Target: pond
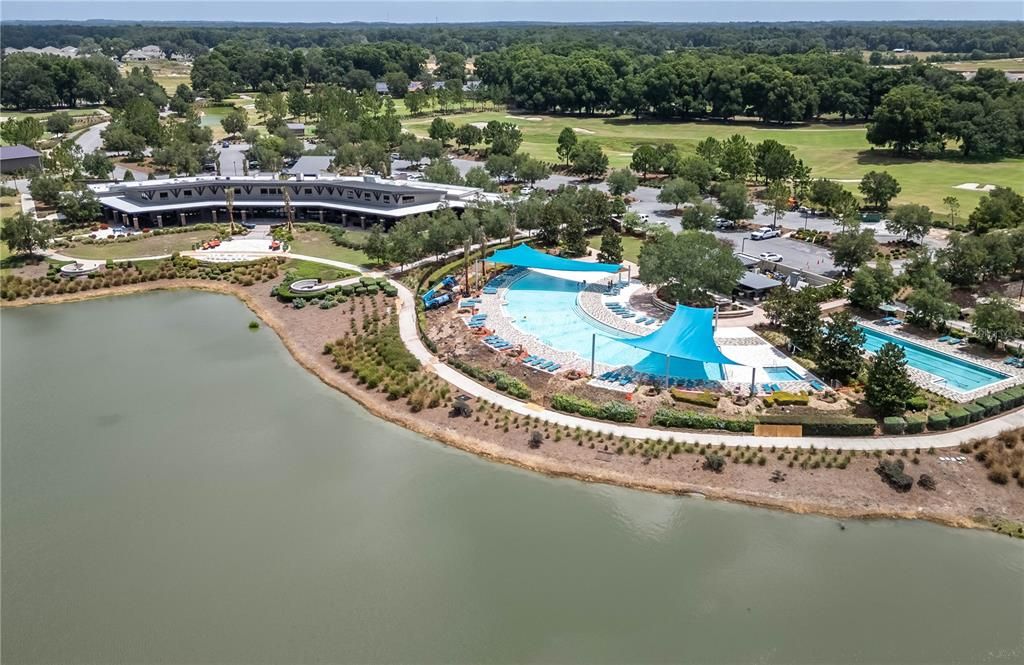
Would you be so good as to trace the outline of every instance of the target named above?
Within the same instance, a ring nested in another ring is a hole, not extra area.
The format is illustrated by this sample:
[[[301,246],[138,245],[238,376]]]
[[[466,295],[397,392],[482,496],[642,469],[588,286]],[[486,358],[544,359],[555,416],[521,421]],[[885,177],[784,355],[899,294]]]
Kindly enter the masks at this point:
[[[221,295],[169,292],[2,312],[2,659],[4,663],[540,662],[884,663],[1020,662],[1024,657],[1024,543],[995,535],[913,522],[847,522],[845,531],[833,520],[550,478],[475,458],[374,418],[297,366],[270,329],[247,330],[252,314],[235,299]]]

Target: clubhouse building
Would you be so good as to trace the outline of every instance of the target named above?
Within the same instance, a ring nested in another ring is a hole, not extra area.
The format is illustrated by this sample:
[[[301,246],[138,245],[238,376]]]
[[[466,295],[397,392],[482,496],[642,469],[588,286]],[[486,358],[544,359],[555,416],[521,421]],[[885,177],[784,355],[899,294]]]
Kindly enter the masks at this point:
[[[436,211],[445,207],[460,211],[468,205],[492,197],[479,189],[418,181],[402,181],[370,176],[338,176],[310,178],[299,175],[289,180],[268,176],[202,176],[88,185],[101,203],[107,221],[137,228],[146,227],[156,228],[200,222],[227,222],[226,190],[234,190],[233,214],[236,222],[285,219],[286,193],[294,219],[368,227],[380,223],[389,228],[399,218]]]

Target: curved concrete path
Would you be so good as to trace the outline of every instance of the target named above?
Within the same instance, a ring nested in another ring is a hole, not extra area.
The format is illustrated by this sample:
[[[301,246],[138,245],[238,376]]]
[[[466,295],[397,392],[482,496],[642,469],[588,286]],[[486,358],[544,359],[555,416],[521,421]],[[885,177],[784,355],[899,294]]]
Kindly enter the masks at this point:
[[[962,443],[977,438],[993,437],[1006,430],[1024,427],[1024,408],[956,430],[910,436],[861,438],[848,437],[763,437],[699,431],[671,431],[592,420],[547,409],[537,404],[521,402],[474,380],[443,363],[424,345],[418,334],[414,294],[405,285],[391,279],[398,292],[400,337],[410,352],[427,368],[462,392],[488,401],[515,414],[532,417],[557,425],[635,439],[665,440],[682,443],[740,446],[773,446],[777,447],[858,450],[876,450],[956,447]],[[314,256],[267,251],[265,255],[299,259],[376,276],[385,274],[380,272],[364,272],[360,266]],[[47,251],[46,255],[57,260],[81,260]],[[121,262],[166,257],[143,257],[117,260]],[[182,252],[183,255],[201,258],[202,252]],[[359,277],[351,277],[341,281],[346,283]]]

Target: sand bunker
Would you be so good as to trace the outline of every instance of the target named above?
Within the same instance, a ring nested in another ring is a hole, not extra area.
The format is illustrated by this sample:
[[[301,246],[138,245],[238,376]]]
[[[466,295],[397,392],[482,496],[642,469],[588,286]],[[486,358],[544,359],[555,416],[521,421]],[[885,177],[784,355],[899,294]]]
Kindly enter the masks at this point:
[[[584,129],[586,128],[572,127],[573,131],[578,134],[583,134],[592,135],[596,133],[592,130]]]
[[[484,122],[474,122],[469,124],[472,126],[481,129],[485,129],[488,123]]]
[[[544,119],[540,117],[522,116],[512,115],[507,115],[504,117],[508,118],[520,120],[524,120],[534,122],[540,122]]]
[[[996,186],[990,184],[968,183],[962,183],[953,187],[959,189],[988,192],[994,190]]]

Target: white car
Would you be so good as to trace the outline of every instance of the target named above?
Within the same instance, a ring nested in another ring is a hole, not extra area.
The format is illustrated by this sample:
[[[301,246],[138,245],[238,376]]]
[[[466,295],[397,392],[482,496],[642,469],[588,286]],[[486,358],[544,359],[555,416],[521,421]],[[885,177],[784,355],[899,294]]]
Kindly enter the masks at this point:
[[[781,234],[778,229],[774,229],[770,227],[761,227],[761,228],[751,233],[751,240],[759,240],[768,239],[776,237],[780,237]]]
[[[534,191],[535,191],[533,187],[527,186],[525,186],[520,189],[520,195],[527,196],[531,195]]]
[[[760,261],[773,262],[781,262],[783,257],[779,254],[774,252],[766,252],[759,254]]]

